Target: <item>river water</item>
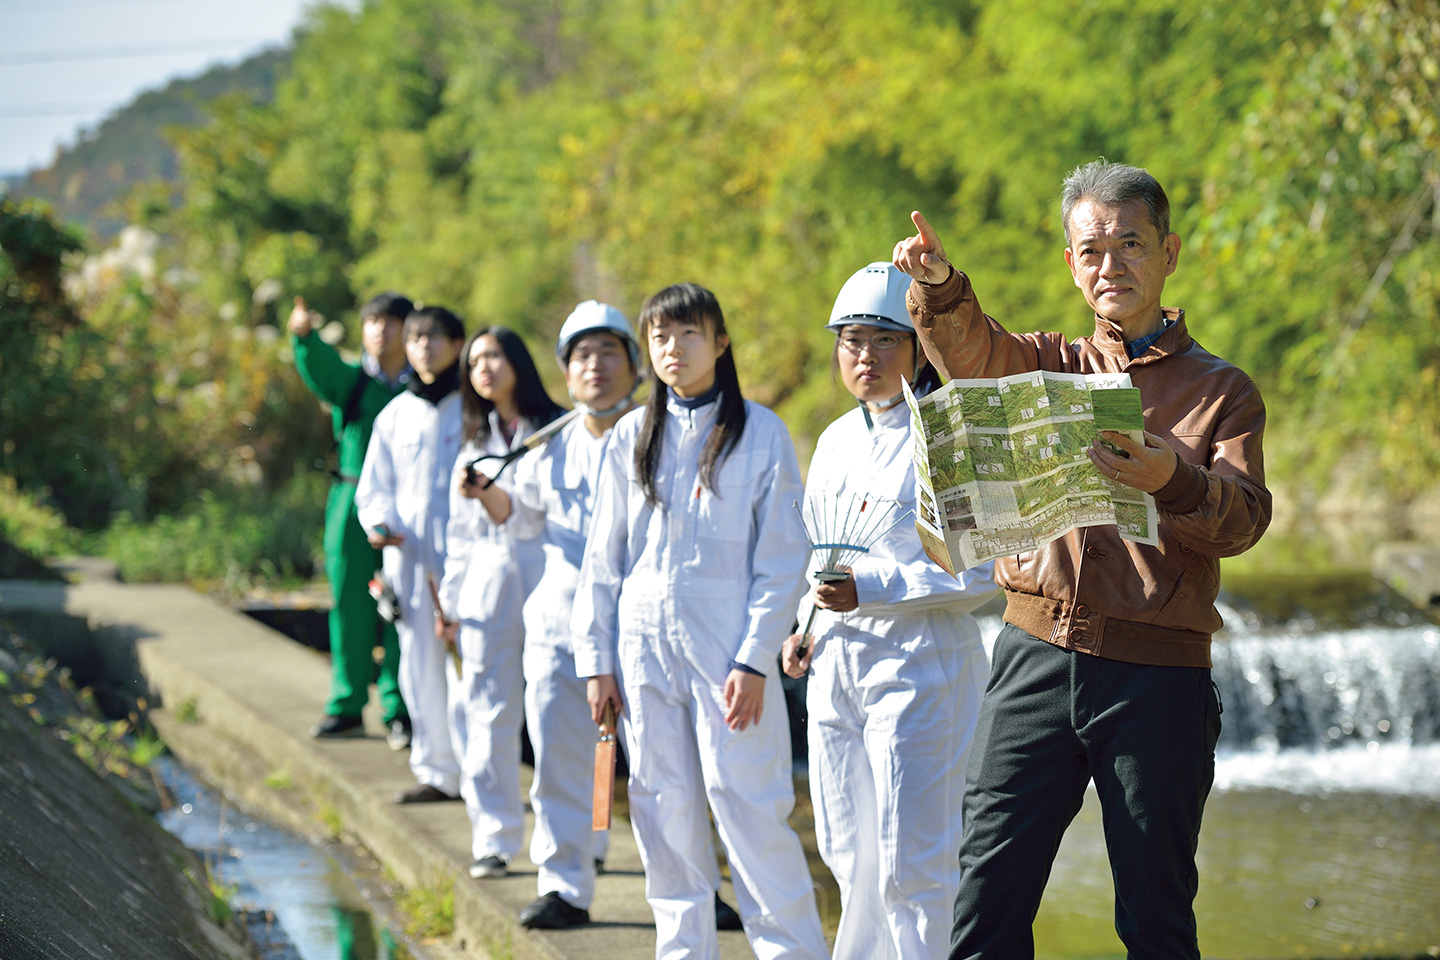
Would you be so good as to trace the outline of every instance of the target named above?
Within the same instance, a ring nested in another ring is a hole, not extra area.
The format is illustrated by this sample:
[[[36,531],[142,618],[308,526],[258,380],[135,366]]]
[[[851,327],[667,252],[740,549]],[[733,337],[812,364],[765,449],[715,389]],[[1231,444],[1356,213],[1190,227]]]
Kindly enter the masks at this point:
[[[380,881],[375,872],[344,849],[327,850],[244,813],[169,757],[157,761],[159,771],[175,803],[157,816],[162,825],[202,858],[211,875],[225,890],[228,901],[239,913],[263,960],[418,960],[403,936],[392,930]]]

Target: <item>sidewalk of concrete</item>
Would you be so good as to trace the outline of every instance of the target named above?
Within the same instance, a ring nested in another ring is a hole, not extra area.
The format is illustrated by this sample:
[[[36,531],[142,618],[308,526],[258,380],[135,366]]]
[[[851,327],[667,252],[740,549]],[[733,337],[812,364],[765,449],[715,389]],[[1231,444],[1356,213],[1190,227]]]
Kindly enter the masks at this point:
[[[114,665],[134,661],[139,673],[129,679],[135,698],[146,698],[150,716],[176,757],[249,809],[309,835],[338,835],[366,847],[409,889],[454,890],[455,934],[449,948],[464,958],[538,958],[553,960],[651,957],[655,947],[653,917],[644,897],[644,875],[629,823],[617,819],[588,925],[565,931],[527,931],[516,924],[517,912],[536,897],[535,868],[522,853],[507,878],[478,881],[469,879],[470,829],[462,803],[398,807],[390,798],[413,783],[405,755],[387,748],[373,701],[365,716],[368,736],[359,740],[315,741],[307,730],[322,714],[330,679],[327,658],[184,586],[130,585],[94,578],[77,584],[0,581],[0,610],[8,615],[69,616],[86,621],[101,645],[96,653]],[[753,956],[743,933],[720,933],[721,956],[727,960]],[[722,894],[733,904],[733,892],[727,882]],[[527,809],[526,848],[533,821]]]

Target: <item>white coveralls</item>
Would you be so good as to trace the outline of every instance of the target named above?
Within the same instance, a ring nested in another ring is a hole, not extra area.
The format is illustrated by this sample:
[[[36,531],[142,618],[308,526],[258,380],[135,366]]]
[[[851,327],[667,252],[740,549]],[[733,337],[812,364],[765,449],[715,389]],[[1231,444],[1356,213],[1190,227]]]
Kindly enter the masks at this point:
[[[524,813],[520,790],[521,726],[524,718],[522,656],[525,635],[522,614],[524,601],[539,580],[544,560],[538,536],[521,539],[519,526],[495,526],[479,501],[458,492],[466,464],[479,455],[507,453],[498,415],[490,413],[490,434],[483,449],[468,441],[456,460],[451,480],[445,575],[440,584],[441,605],[448,619],[459,621],[458,642],[463,664],[459,683],[451,685],[452,707],[464,716],[463,737],[454,746],[460,761],[460,789],[472,827],[472,855],[476,860],[496,854],[509,862],[519,853],[523,837]],[[517,444],[534,431],[523,418],[513,439]],[[495,481],[502,489],[511,489],[514,465]]]
[[[714,492],[698,485],[698,456],[715,422],[718,402],[690,410],[671,397],[655,476],[662,507],[652,509],[635,477],[634,452],[643,410],[619,421],[606,453],[572,619],[577,669],[582,676],[615,674],[626,705],[630,816],[646,872],[647,897],[656,918],[656,958],[718,958],[708,803],[729,859],[740,914],[752,948],[759,959],[827,957],[808,867],[799,840],[786,822],[794,803],[789,735],[777,660],[799,599],[808,546],[794,503],[801,492],[798,467],[787,428],[772,411],[748,401],[746,429],[717,472]],[[743,731],[732,731],[724,721],[723,689],[734,659],[766,676],[762,717]]]
[[[881,537],[851,569],[860,606],[847,614],[819,610],[811,633],[820,639],[807,690],[810,784],[819,851],[839,884],[842,910],[833,956],[838,960],[918,959],[947,957],[956,891],[965,765],[990,669],[978,627],[970,612],[995,593],[990,562],[951,577],[925,556],[910,517]],[[821,435],[808,473],[806,507],[811,530],[824,529],[813,515],[819,494],[875,496],[897,499],[896,517],[915,507],[915,489],[909,409],[902,403],[874,417],[871,428],[858,408],[837,419]],[[808,596],[797,616],[803,625],[811,609]],[[812,574],[824,558],[811,561]]]
[[[399,600],[402,619],[396,624],[400,649],[399,686],[413,724],[409,763],[416,780],[454,796],[459,790],[459,764],[451,742],[463,725],[463,717],[449,707],[448,689],[455,672],[445,648],[434,632],[434,608],[425,576],[443,577],[452,469],[460,447],[461,422],[459,393],[451,392],[435,405],[409,391],[397,395],[377,416],[356,493],[357,514],[361,525],[368,533],[383,525],[404,538],[400,544],[383,550],[383,569]]]
[[[608,849],[608,831],[593,831],[593,760],[597,732],[586,697],[586,683],[576,673],[569,630],[570,614],[593,503],[596,474],[608,436],[594,437],[581,417],[564,428],[541,448],[522,457],[513,468],[512,515],[505,526],[516,526],[515,537],[536,536],[543,552],[543,572],[524,606],[524,643],[525,715],[535,760],[530,796],[535,819],[529,858],[538,867],[538,895],[555,892],[573,906],[588,909],[595,893],[595,860],[603,860]]]

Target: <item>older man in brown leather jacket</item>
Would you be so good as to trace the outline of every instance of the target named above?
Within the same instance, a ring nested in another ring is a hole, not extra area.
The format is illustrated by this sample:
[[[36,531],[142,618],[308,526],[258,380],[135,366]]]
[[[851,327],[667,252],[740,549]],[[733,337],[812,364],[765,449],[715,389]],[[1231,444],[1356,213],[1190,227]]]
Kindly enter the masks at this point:
[[[1098,442],[1088,453],[1097,467],[1118,481],[1153,494],[1160,517],[1158,547],[1121,540],[1115,526],[1081,528],[1031,553],[996,561],[996,577],[1007,596],[1006,623],[994,646],[992,673],[967,771],[960,888],[955,907],[951,959],[1033,957],[1032,923],[1060,840],[1093,779],[1099,796],[1116,893],[1115,924],[1130,957],[1199,958],[1193,906],[1198,880],[1194,857],[1205,799],[1212,783],[1221,707],[1210,677],[1210,640],[1222,621],[1215,609],[1220,557],[1237,555],[1257,542],[1270,521],[1271,497],[1264,484],[1261,444],[1266,413],[1257,388],[1243,371],[1209,353],[1191,338],[1183,311],[1160,306],[1164,281],[1177,267],[1181,239],[1169,230],[1169,203],[1159,183],[1141,169],[1097,161],[1073,171],[1061,195],[1066,264],[1095,316],[1095,333],[1072,341],[1053,333],[1012,334],[982,312],[968,278],[951,266],[934,231],[917,211],[912,217],[919,233],[897,244],[893,261],[913,278],[908,303],[919,339],[932,362],[947,377],[997,377],[1036,369],[1079,373],[1126,372],[1141,393],[1146,428],[1143,446],[1122,434],[1103,434],[1122,454]]]

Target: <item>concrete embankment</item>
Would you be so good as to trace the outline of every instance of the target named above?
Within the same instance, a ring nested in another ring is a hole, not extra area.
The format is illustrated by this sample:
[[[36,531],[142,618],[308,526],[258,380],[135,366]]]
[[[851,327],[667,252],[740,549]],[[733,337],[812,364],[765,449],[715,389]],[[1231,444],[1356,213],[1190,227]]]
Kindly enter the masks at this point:
[[[387,749],[377,715],[367,710],[365,739],[323,742],[310,739],[306,730],[322,713],[330,678],[326,658],[187,588],[167,585],[129,585],[93,579],[77,584],[0,581],[0,614],[87,625],[94,651],[69,651],[105,661],[115,697],[147,700],[150,718],[177,757],[248,809],[304,833],[337,836],[364,846],[407,888],[454,896],[455,934],[439,951],[469,957],[605,960],[654,956],[654,926],[644,893],[640,860],[627,822],[617,821],[587,927],[540,933],[519,928],[515,915],[536,896],[536,869],[521,855],[507,878],[477,882],[468,877],[470,827],[461,803],[398,807],[390,801],[395,792],[413,784],[404,754]],[[721,955],[728,959],[752,956],[742,933],[721,933]]]
[[[11,700],[34,701],[18,678],[10,674],[0,694],[0,739],[5,755],[0,767],[0,956],[8,960],[90,960],[103,957],[157,960],[243,960],[247,957],[232,923],[222,927],[223,914],[208,887],[205,867],[149,815],[102,781],[46,726],[39,725]]]

